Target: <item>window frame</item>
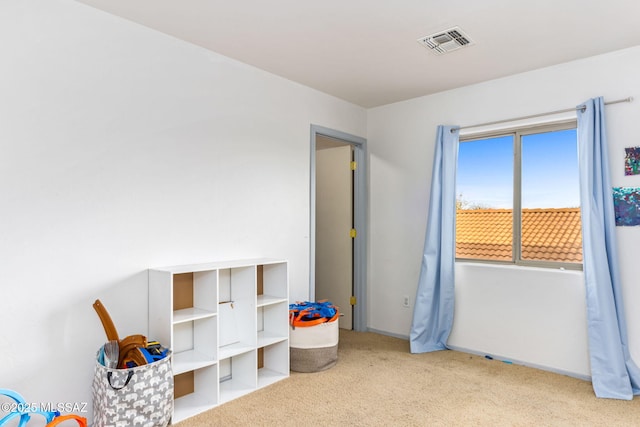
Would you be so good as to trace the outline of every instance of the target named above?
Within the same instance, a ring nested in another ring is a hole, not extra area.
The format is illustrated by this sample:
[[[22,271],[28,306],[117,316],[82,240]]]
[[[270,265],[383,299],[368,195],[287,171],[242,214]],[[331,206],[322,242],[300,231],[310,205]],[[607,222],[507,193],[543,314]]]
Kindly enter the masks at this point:
[[[460,134],[459,144],[468,143],[478,140],[508,136],[513,136],[513,195],[512,218],[512,261],[472,258],[455,258],[455,261],[506,265],[573,270],[583,270],[583,264],[570,262],[558,261],[522,260],[522,137],[528,135],[577,129],[577,119],[572,119],[540,124],[536,124],[519,126],[466,134]]]

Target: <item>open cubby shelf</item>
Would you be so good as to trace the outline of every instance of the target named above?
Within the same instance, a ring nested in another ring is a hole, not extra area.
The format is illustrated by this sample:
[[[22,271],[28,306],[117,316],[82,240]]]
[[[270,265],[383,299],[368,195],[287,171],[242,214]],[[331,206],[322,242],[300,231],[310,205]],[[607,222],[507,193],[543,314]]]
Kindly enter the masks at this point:
[[[273,259],[254,259],[149,269],[149,337],[172,349],[172,367],[175,381],[173,424],[283,379],[289,376],[288,283],[288,265],[286,261]]]

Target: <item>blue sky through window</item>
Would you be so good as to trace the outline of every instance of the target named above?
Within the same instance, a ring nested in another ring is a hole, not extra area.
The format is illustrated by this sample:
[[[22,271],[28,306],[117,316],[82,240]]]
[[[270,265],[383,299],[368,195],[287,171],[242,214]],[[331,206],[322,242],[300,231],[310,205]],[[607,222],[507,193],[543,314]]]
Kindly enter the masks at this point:
[[[522,136],[522,208],[558,208],[579,206],[579,191],[576,129],[572,129]],[[513,135],[504,136],[460,143],[458,163],[456,196],[468,207],[499,208],[511,209],[513,204]]]

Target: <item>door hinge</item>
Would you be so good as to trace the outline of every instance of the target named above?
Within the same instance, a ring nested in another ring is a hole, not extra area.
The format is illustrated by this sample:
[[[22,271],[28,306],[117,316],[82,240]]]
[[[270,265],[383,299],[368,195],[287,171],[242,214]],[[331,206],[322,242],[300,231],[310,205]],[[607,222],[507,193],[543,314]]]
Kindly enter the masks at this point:
[[[351,296],[350,299],[350,305],[354,306],[355,305],[356,305],[357,300],[355,296]]]
[[[357,168],[357,162],[355,161],[351,161],[350,163],[350,167],[352,171],[355,171]]]
[[[352,228],[349,233],[351,238],[356,238],[357,234],[357,232],[355,228]]]

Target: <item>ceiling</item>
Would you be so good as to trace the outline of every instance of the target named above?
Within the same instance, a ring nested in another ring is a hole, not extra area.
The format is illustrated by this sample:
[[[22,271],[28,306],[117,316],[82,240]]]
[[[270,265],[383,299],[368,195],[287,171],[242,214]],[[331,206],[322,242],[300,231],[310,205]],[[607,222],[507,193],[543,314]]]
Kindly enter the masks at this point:
[[[320,1],[284,0],[76,0],[141,24],[367,108],[391,103],[620,49],[640,45],[640,0],[399,0],[326,0]],[[416,42],[418,38],[453,27],[459,26],[473,41],[473,45],[438,56]]]

